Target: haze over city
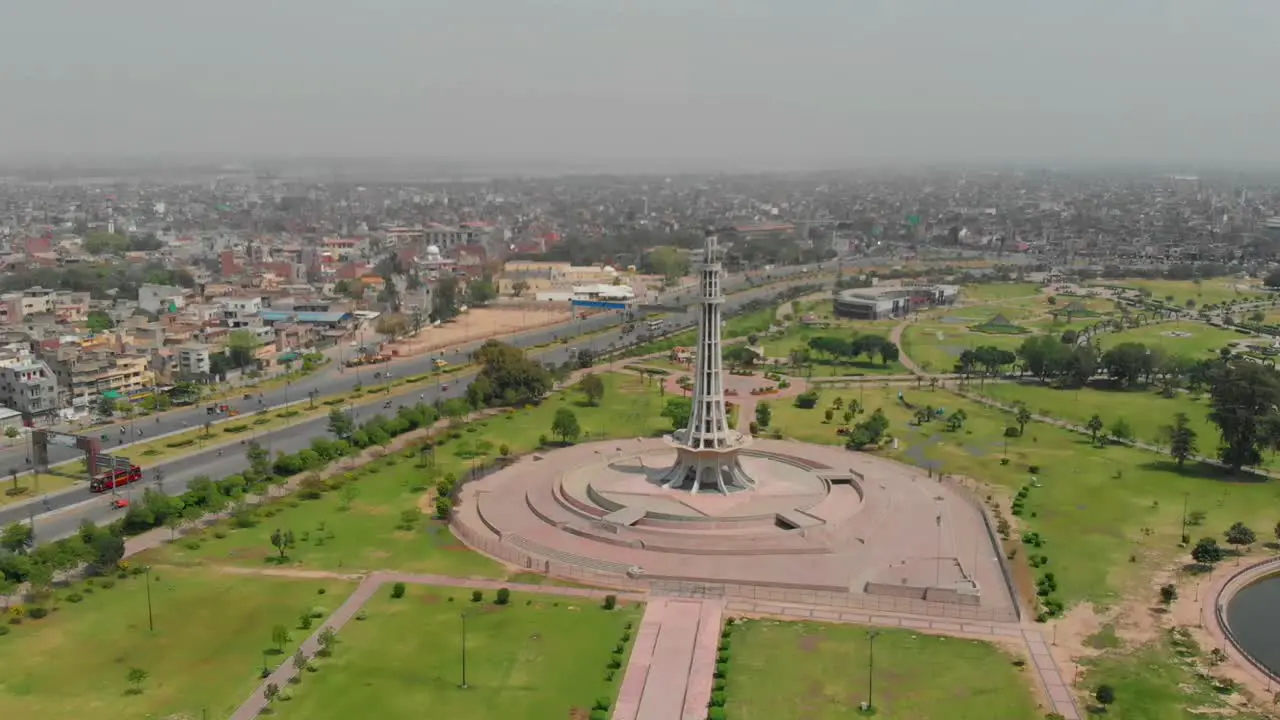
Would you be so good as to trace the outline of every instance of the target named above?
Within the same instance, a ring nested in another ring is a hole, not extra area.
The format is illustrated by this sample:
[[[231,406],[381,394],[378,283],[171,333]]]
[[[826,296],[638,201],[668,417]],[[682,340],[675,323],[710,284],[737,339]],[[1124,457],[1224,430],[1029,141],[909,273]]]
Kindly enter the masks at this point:
[[[331,0],[178,4],[147,0],[53,0],[0,7],[0,99],[0,162],[136,157],[230,161],[266,157],[467,159],[525,171],[543,167],[620,171],[809,169],[922,164],[1172,164],[1267,167],[1280,163],[1280,147],[1269,138],[1280,108],[1269,71],[1280,64],[1280,4],[1248,0],[1211,4],[1186,0],[1048,3],[978,0],[967,2],[798,2],[513,0],[336,2]]]

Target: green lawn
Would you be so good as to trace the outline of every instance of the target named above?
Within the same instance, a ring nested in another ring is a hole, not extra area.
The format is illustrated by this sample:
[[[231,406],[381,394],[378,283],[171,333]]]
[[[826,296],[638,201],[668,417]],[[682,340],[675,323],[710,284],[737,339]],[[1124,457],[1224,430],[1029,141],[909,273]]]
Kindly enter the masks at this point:
[[[430,513],[430,504],[422,501],[432,481],[430,468],[412,451],[390,456],[355,471],[354,496],[346,509],[342,491],[329,492],[317,500],[280,499],[259,511],[255,527],[235,529],[230,522],[147,553],[154,561],[174,563],[227,563],[254,566],[277,562],[269,537],[275,529],[293,529],[298,545],[288,553],[289,564],[307,568],[346,571],[388,569],[466,576],[496,577],[505,574],[502,566],[461,546],[443,523],[422,515],[410,531],[401,526],[403,512],[426,507]],[[671,426],[660,414],[663,402],[654,385],[645,385],[639,377],[617,374],[603,375],[606,393],[599,407],[586,407],[581,394],[571,389],[552,395],[539,406],[477,422],[434,449],[435,476],[452,473],[460,477],[469,471],[471,460],[465,457],[486,439],[494,445],[488,452],[493,456],[502,443],[515,455],[536,449],[541,435],[551,436],[550,426],[557,408],[572,408],[587,438],[651,436]]]
[[[980,389],[983,394],[1004,403],[1024,402],[1033,413],[1060,418],[1083,426],[1096,413],[1109,428],[1117,419],[1124,419],[1133,429],[1136,439],[1159,444],[1166,443],[1161,428],[1172,423],[1173,415],[1179,412],[1186,413],[1199,438],[1202,454],[1213,454],[1219,434],[1217,428],[1208,419],[1209,406],[1207,400],[1180,393],[1167,399],[1154,391],[1144,390],[1056,389],[1038,384],[1008,383],[990,383]]]
[[[403,599],[390,599],[388,588],[366,604],[368,620],[349,623],[342,631],[333,657],[317,661],[318,671],[288,690],[293,699],[274,705],[280,718],[347,720],[351,718],[491,718],[540,720],[585,717],[597,697],[615,698],[624,672],[618,670],[610,682],[606,667],[629,622],[634,636],[641,612],[638,606],[605,611],[593,600],[513,593],[509,606],[495,606],[491,590],[480,604],[470,602],[470,590],[409,586]],[[467,689],[461,689],[461,612],[466,612]]]
[[[134,576],[105,590],[101,578],[79,604],[63,601],[56,612],[42,620],[27,620],[0,639],[0,663],[6,669],[0,679],[0,718],[76,718],[80,720],[142,720],[146,718],[175,718],[226,717],[256,688],[266,649],[272,649],[271,630],[276,623],[294,627],[301,612],[317,606],[332,611],[354,587],[352,583],[238,576],[157,566],[152,572],[151,597],[156,630],[148,631],[145,576]],[[127,671],[136,667],[150,673],[139,694],[128,694]],[[295,630],[288,654],[305,633]],[[282,661],[278,655],[266,658],[272,664]]]
[[[1007,335],[989,334],[970,331],[964,324],[929,321],[920,321],[911,324],[903,331],[902,344],[904,352],[925,370],[932,373],[950,373],[962,352],[982,346],[991,346],[1015,352],[1030,335]],[[977,322],[983,322],[991,316],[986,316]]]
[[[1149,592],[1148,573],[1184,555],[1176,546],[1180,535],[1184,497],[1190,510],[1201,510],[1208,514],[1203,526],[1187,528],[1193,538],[1209,535],[1219,538],[1232,522],[1243,521],[1263,536],[1275,526],[1274,508],[1280,500],[1280,483],[1236,480],[1190,465],[1185,473],[1176,473],[1167,457],[1119,446],[1093,447],[1084,436],[1041,423],[1028,424],[1024,437],[1004,439],[1004,428],[1014,424],[1012,416],[969,401],[943,390],[931,391],[926,387],[901,389],[907,402],[944,408],[948,413],[963,408],[969,418],[961,432],[950,433],[937,421],[920,428],[910,424],[910,411],[897,401],[898,388],[833,389],[822,392],[818,408],[804,411],[782,402],[774,405],[771,429],[779,429],[786,437],[828,444],[842,444],[843,439],[835,434],[836,424],[823,424],[823,411],[836,398],[861,399],[868,412],[882,407],[891,423],[890,432],[900,440],[898,449],[884,452],[909,464],[974,478],[1014,491],[1029,481],[1033,465],[1042,487],[1032,489],[1021,521],[1027,530],[1040,532],[1046,543],[1037,551],[1051,558],[1049,565],[1033,574],[1054,571],[1059,587],[1057,596],[1069,605],[1083,600],[1109,605],[1127,591]],[[1007,448],[1009,464],[999,463]],[[1015,561],[1025,563],[1024,552]]]
[[[56,475],[45,473],[18,476],[0,477],[0,506],[32,500],[46,494],[56,493],[71,487],[77,480],[61,475]],[[79,480],[84,481],[83,475]]]
[[[961,288],[961,299],[972,302],[988,302],[1039,295],[1041,288],[1040,284],[1030,283],[1007,282],[1009,283],[996,283],[968,285]]]
[[[1154,323],[1116,333],[1110,332],[1098,336],[1104,350],[1123,342],[1141,342],[1150,347],[1160,347],[1167,353],[1187,356],[1196,359],[1202,359],[1233,342],[1247,340],[1250,336],[1232,331],[1209,327],[1203,323],[1188,321]],[[1171,335],[1171,333],[1187,333],[1185,337]]]
[[[1100,280],[1092,284],[1097,285],[1118,286],[1150,291],[1153,300],[1167,301],[1176,306],[1183,307],[1188,299],[1195,300],[1196,305],[1215,304],[1230,300],[1246,300],[1265,295],[1253,287],[1237,289],[1237,285],[1244,285],[1245,281],[1228,278],[1212,278],[1197,283],[1190,281],[1131,279],[1117,280]],[[1166,299],[1172,295],[1172,302]]]
[[[727,715],[744,720],[832,720],[855,717],[857,705],[868,697],[868,628],[848,625],[750,620],[734,626],[727,684]],[[874,643],[873,703],[879,719],[894,720],[1038,720],[1043,717],[1029,687],[1036,681],[1032,669],[1014,667],[1012,656],[992,644],[971,640],[925,635],[906,630],[881,629]]]

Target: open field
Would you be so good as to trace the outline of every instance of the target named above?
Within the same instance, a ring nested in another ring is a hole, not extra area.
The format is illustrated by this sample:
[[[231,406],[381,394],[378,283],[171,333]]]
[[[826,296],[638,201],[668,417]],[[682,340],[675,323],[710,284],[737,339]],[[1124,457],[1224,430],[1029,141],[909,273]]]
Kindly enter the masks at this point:
[[[1041,285],[1033,283],[1025,283],[1009,282],[1007,283],[988,283],[962,286],[960,297],[967,302],[974,302],[981,303],[1040,295]]]
[[[1089,285],[1099,285],[1125,287],[1149,291],[1153,299],[1167,302],[1180,307],[1185,306],[1187,300],[1194,300],[1196,305],[1216,304],[1231,300],[1246,300],[1266,296],[1255,286],[1246,285],[1246,281],[1229,278],[1214,278],[1197,282],[1191,281],[1132,279],[1094,281]]]
[[[1158,323],[1117,332],[1105,333],[1098,337],[1104,350],[1124,342],[1139,342],[1151,347],[1159,347],[1167,353],[1187,356],[1193,359],[1203,359],[1234,342],[1249,340],[1250,335],[1210,327],[1202,323],[1187,321]],[[1171,333],[1186,333],[1186,337],[1170,335]]]
[[[488,307],[472,308],[451,322],[424,328],[417,337],[396,342],[391,346],[394,354],[407,356],[421,353],[428,350],[464,345],[473,341],[567,321],[573,318],[573,313],[567,308],[550,308],[531,306],[516,308]]]
[[[317,719],[442,717],[447,718],[503,718],[535,720],[584,717],[598,696],[615,700],[623,671],[606,681],[606,665],[630,622],[633,635],[640,616],[639,605],[605,611],[591,600],[512,593],[509,605],[495,606],[491,590],[480,604],[471,602],[469,590],[410,586],[402,599],[389,598],[389,587],[366,604],[367,620],[348,624],[341,633],[333,657],[317,661],[318,672],[306,675],[301,684],[289,689],[294,699],[274,705],[280,718]],[[467,689],[461,689],[462,613],[466,613]],[[628,642],[623,662],[633,642]]]
[[[265,651],[272,650],[272,627],[278,623],[294,629],[300,613],[314,607],[335,608],[354,587],[353,583],[245,577],[165,567],[152,570],[150,588],[156,631],[148,631],[146,580],[144,574],[117,581],[109,590],[99,578],[94,587],[76,586],[84,600],[79,603],[62,602],[58,610],[42,620],[27,620],[0,639],[0,662],[6,670],[0,685],[0,718],[77,718],[81,720],[142,720],[146,718],[176,718],[227,717],[257,685]],[[139,694],[131,694],[126,675],[134,667],[150,673]],[[285,644],[284,653],[291,653],[304,632],[293,629],[294,642]],[[266,656],[267,663],[279,663],[282,656]]]
[[[868,627],[749,619],[734,626],[728,676],[726,709],[731,717],[746,720],[832,720],[853,717],[858,704],[868,698]],[[882,629],[874,642],[873,703],[877,710],[876,717],[894,720],[1038,720],[1044,716],[1031,692],[1034,672],[1013,666],[1014,657],[996,646],[980,641],[925,635],[898,629]]]
[[[931,320],[922,320],[911,324],[903,331],[902,344],[904,352],[924,370],[931,373],[951,373],[962,352],[982,346],[991,346],[1015,352],[1029,335],[1001,335],[972,332],[963,324],[938,322]]]
[[[285,564],[326,570],[393,569],[449,575],[497,577],[504,573],[502,566],[467,549],[455,539],[443,522],[430,518],[433,479],[449,473],[462,478],[471,467],[471,456],[481,451],[493,458],[504,443],[513,455],[533,451],[542,436],[551,436],[551,423],[557,408],[572,408],[585,434],[593,438],[650,436],[671,426],[660,415],[663,399],[637,376],[604,374],[606,394],[598,407],[586,406],[581,394],[571,389],[553,395],[537,407],[476,421],[437,445],[433,453],[421,457],[413,450],[391,455],[356,471],[357,479],[348,490],[331,492],[315,500],[282,499],[259,511],[256,526],[238,529],[228,520],[206,533],[148,552],[155,562],[188,563],[227,563],[254,566],[277,562],[269,537],[276,528],[292,529],[299,540]],[[406,525],[401,514],[415,509],[424,513]]]

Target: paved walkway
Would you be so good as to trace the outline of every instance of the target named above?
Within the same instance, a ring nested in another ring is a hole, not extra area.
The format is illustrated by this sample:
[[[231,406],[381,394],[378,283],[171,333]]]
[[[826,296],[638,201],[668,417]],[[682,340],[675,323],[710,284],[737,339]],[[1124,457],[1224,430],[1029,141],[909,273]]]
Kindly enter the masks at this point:
[[[637,634],[612,718],[620,720],[704,720],[712,689],[723,607],[721,603],[703,600],[654,598],[649,601]]]
[[[854,611],[841,608],[779,603],[770,603],[747,600],[730,600],[726,608],[730,614],[775,617],[793,620],[811,620],[869,625],[917,630],[922,632],[986,640],[1022,642],[1046,694],[1053,706],[1053,710],[1068,720],[1079,720],[1082,716],[1070,687],[1054,660],[1040,626],[976,621],[959,622],[920,616],[878,614]]]

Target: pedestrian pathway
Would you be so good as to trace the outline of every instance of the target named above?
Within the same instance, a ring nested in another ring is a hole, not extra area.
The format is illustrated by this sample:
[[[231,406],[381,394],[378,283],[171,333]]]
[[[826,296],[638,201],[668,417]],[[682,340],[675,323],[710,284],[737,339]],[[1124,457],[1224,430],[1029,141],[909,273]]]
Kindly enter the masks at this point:
[[[618,720],[704,720],[712,689],[723,607],[721,603],[705,600],[655,598],[650,600],[638,630],[612,718]]]

